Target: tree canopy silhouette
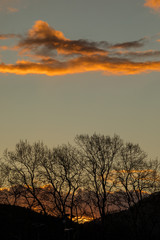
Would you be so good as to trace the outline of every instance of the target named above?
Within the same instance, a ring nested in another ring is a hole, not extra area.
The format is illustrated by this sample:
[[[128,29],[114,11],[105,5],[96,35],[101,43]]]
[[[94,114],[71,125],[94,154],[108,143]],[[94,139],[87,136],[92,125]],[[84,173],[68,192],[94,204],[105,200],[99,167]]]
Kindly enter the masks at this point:
[[[149,160],[146,153],[142,150],[138,144],[129,143],[125,143],[119,136],[115,135],[113,137],[96,134],[90,136],[86,134],[76,136],[74,145],[68,144],[50,149],[41,142],[31,144],[27,141],[21,141],[17,143],[14,151],[5,150],[4,154],[0,161],[0,177],[1,181],[0,202],[2,203],[27,207],[43,213],[61,217],[65,219],[69,218],[72,220],[79,219],[84,216],[92,219],[99,218],[104,222],[106,215],[112,211],[118,211],[128,209],[135,205],[148,195],[159,190],[160,177],[159,172],[159,164],[158,160]],[[134,214],[134,219],[135,225],[137,220]]]

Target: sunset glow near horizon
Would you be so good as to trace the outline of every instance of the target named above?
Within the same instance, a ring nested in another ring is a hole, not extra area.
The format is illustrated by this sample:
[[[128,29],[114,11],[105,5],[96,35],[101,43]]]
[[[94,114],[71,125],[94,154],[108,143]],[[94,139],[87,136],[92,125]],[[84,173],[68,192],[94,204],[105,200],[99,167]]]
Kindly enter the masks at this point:
[[[160,129],[159,125],[160,119],[160,33],[159,25],[160,19],[160,0],[87,0],[83,1],[71,0],[31,0],[0,0],[0,107],[1,111],[0,128],[1,138],[0,151],[1,155],[6,148],[13,150],[15,145],[20,139],[32,142],[40,140],[50,147],[73,142],[76,134],[89,134],[98,133],[106,135],[118,134],[125,141],[130,141],[134,143],[139,143],[142,148],[151,157],[155,158],[160,156]]]

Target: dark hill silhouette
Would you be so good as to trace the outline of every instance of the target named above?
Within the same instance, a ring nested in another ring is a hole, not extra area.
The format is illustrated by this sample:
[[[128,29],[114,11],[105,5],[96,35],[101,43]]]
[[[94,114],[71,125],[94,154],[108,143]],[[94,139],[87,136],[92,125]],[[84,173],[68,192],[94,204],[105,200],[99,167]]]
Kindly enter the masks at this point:
[[[115,240],[119,239],[128,240],[128,239],[133,240],[143,239],[148,240],[160,240],[160,193],[154,193],[136,204],[136,205],[125,211],[109,214],[106,217],[103,226],[99,219],[91,222],[79,225],[77,224],[71,224],[68,219],[65,225],[62,219],[57,218],[50,216],[45,216],[41,214],[22,207],[6,205],[0,205],[0,232],[2,240],[49,240],[54,239],[59,240],[63,239],[70,240],[87,240],[91,239],[96,240],[100,240],[104,239],[111,240]],[[63,231],[65,227],[66,231]]]
[[[62,220],[51,216],[45,216],[41,214],[22,207],[7,205],[0,205],[0,239],[5,240],[9,240],[13,239],[18,240],[32,240],[32,239],[36,240],[40,240],[47,239],[45,240],[56,239],[63,239],[63,224]]]
[[[115,240],[119,239],[128,240],[128,239],[133,240],[143,239],[148,240],[160,240],[160,192],[151,195],[139,202],[129,209],[125,211],[109,214],[106,216],[104,226],[101,225],[100,221],[97,221],[84,224],[85,234],[79,239],[102,239]],[[93,238],[89,238],[90,235]]]

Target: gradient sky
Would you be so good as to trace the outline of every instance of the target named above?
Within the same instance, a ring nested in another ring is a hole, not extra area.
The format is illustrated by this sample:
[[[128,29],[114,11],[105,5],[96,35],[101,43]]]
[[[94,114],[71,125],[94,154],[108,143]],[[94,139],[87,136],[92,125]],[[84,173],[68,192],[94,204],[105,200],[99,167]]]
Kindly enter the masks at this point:
[[[76,134],[86,133],[90,134],[97,133],[108,135],[118,134],[125,141],[130,141],[134,143],[139,143],[143,150],[147,152],[153,158],[160,156],[160,44],[160,0],[47,0],[0,0],[0,132],[0,152],[2,153],[5,148],[14,149],[15,144],[26,139],[31,142],[41,140],[50,147],[69,142],[72,143]]]

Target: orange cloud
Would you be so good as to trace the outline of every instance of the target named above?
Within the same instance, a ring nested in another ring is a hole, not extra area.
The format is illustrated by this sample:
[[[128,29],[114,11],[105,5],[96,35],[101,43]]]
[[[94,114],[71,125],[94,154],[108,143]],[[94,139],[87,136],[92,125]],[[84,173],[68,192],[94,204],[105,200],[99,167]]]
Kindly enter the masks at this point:
[[[156,71],[160,71],[160,61],[154,62],[138,62],[138,63],[126,61],[119,61],[117,60],[113,61],[114,59],[110,59],[97,56],[93,57],[82,57],[66,62],[61,62],[57,61],[46,63],[38,63],[26,61],[19,61],[18,60],[16,64],[3,64],[5,63],[0,64],[0,72],[3,73],[11,73],[23,75],[28,74],[44,74],[50,76],[62,75],[80,73],[88,72],[93,71],[100,71],[107,74],[121,75],[136,74],[147,72]]]
[[[48,25],[49,24],[43,21],[39,20],[40,21],[36,21],[35,24],[32,29],[28,31],[28,37],[31,39],[46,39],[46,37],[51,38],[55,37],[55,38],[63,40],[68,40],[68,39],[64,37],[63,33],[52,28]]]
[[[144,6],[149,7],[155,10],[156,11],[160,11],[160,0],[145,0],[146,4],[145,2]]]
[[[143,51],[139,50],[138,51],[134,50],[130,51],[128,49],[132,48],[134,49],[143,47],[147,43],[144,38],[135,41],[113,44],[109,44],[107,41],[95,42],[82,39],[76,40],[67,39],[62,32],[58,31],[51,27],[45,22],[38,20],[24,37],[12,34],[1,34],[0,39],[12,38],[13,37],[18,37],[19,41],[14,47],[8,49],[18,51],[20,56],[23,60],[10,64],[0,63],[0,73],[29,74],[43,74],[51,76],[80,73],[95,71],[102,72],[106,74],[123,75],[145,73],[153,71],[160,71],[160,61],[155,61],[148,60],[148,58],[160,56],[160,51],[151,49]],[[8,50],[5,48],[1,48],[1,50]]]
[[[36,50],[40,48],[42,53],[45,49],[45,54],[50,52],[56,50],[58,54],[82,54],[86,55],[97,54],[106,54],[107,52],[103,49],[103,45],[108,44],[103,42],[104,43],[88,42],[90,41],[79,39],[81,40],[71,40],[65,37],[64,37],[63,33],[52,28],[47,23],[40,20],[35,23],[35,24],[32,28],[32,29],[28,31],[28,34],[26,38],[24,38],[20,41],[18,46],[24,50],[22,51],[28,51],[36,48]]]

